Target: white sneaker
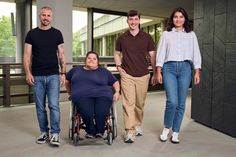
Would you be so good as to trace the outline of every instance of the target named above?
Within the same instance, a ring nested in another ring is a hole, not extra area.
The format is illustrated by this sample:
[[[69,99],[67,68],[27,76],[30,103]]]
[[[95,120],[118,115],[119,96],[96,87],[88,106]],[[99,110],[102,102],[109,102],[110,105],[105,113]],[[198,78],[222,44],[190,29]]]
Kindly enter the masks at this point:
[[[136,126],[135,129],[135,135],[138,136],[142,136],[143,132],[142,133],[142,128],[140,126]]]
[[[161,135],[160,134],[160,139],[163,143],[164,142],[168,139],[168,135],[170,130],[168,128],[164,128]]]
[[[135,137],[133,133],[127,132],[125,136],[125,143],[133,143],[135,139]]]
[[[171,138],[171,142],[175,144],[178,144],[180,141],[178,138],[179,133],[175,132],[174,131]]]

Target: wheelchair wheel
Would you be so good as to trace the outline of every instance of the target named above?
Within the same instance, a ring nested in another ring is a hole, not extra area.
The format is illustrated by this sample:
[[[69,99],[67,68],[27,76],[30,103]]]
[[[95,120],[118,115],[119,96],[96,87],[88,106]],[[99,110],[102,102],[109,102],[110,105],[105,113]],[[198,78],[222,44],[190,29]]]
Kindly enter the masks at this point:
[[[111,145],[112,145],[113,141],[113,135],[110,131],[110,134],[109,132],[107,136],[108,144]]]
[[[76,147],[79,143],[79,135],[76,133],[74,133],[73,138],[73,143]]]
[[[73,140],[73,131],[70,127],[69,132],[69,139]]]
[[[114,106],[113,105],[111,109],[112,121],[111,120],[112,124],[111,122],[112,130],[112,137],[114,140],[117,136],[117,130],[116,115],[116,111]]]
[[[111,121],[113,121],[112,124],[112,134],[113,132],[112,137],[114,140],[117,136],[117,129],[114,119]]]
[[[71,128],[69,130],[69,137],[72,141],[74,138],[74,137],[76,125],[75,122],[76,124],[75,119],[76,118],[72,117],[71,122]]]
[[[75,124],[74,113],[74,106],[72,102],[71,104],[70,110],[69,121],[69,139],[73,140],[74,128]]]

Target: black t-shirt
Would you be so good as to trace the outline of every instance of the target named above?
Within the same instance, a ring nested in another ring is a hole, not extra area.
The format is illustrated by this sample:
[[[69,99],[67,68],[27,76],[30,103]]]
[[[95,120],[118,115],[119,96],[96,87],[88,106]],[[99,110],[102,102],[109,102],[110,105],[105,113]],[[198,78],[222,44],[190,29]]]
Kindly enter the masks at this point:
[[[37,27],[37,28],[30,30],[27,35],[25,39],[25,43],[32,45],[32,74],[35,76],[43,76],[48,75],[59,74],[58,57],[57,58],[58,45],[64,43],[62,33],[58,30],[52,27],[50,29],[46,30],[42,30]]]

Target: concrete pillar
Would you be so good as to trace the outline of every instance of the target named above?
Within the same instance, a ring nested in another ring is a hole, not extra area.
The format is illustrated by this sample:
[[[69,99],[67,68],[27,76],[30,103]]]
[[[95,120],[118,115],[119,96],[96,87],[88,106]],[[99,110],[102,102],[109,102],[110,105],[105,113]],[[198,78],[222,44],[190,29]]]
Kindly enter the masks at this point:
[[[16,3],[16,36],[17,40],[16,49],[16,63],[22,63],[23,61],[24,43],[25,37],[28,31],[31,29],[32,25],[32,0],[17,0]]]
[[[85,52],[86,48],[85,47],[85,43],[83,42],[81,42],[81,56],[83,56]]]
[[[53,19],[52,26],[58,29],[62,32],[64,40],[64,44],[66,60],[67,63],[72,62],[72,20],[72,12],[73,0],[38,0],[36,1],[37,9],[38,16],[40,11],[41,7],[46,6],[48,6],[52,8],[53,12]],[[38,22],[39,24],[39,19]]]
[[[88,20],[87,24],[88,22],[87,27],[87,50],[89,51],[93,50],[93,13],[91,8],[88,8]]]
[[[106,52],[107,48],[106,50],[107,45],[106,42],[106,37],[104,35],[102,38],[102,56],[106,56]]]

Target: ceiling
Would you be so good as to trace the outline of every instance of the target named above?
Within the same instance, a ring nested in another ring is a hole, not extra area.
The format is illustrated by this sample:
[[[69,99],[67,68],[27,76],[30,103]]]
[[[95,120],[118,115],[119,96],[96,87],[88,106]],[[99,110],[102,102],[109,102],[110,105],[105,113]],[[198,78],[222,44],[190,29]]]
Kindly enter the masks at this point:
[[[161,17],[169,17],[175,7],[182,7],[187,11],[190,18],[194,17],[193,16],[193,12],[194,0],[73,0],[73,3],[74,7],[85,8],[94,8],[108,10],[123,12],[127,12],[132,9],[138,10],[141,14],[146,16]],[[9,2],[13,2],[16,0],[0,0],[1,1]]]
[[[190,18],[194,17],[193,16],[193,12],[194,0],[73,0],[73,3],[74,7],[85,8],[94,8],[108,10],[123,12],[127,12],[132,9],[134,9],[140,11],[142,15],[148,16],[159,17],[169,17],[175,7],[182,7],[187,11]],[[13,2],[16,0],[0,0],[0,1]]]
[[[122,12],[126,12],[132,9],[138,10],[141,14],[146,16],[163,17],[169,17],[173,10],[175,8],[180,6],[184,8],[188,13],[190,18],[194,17],[193,16],[193,12],[194,0],[73,0],[74,6],[74,7],[87,8],[96,8],[100,9],[117,11]]]

